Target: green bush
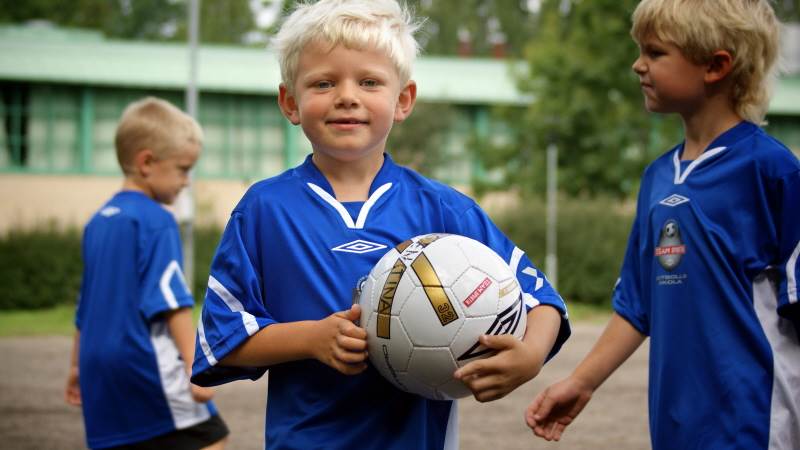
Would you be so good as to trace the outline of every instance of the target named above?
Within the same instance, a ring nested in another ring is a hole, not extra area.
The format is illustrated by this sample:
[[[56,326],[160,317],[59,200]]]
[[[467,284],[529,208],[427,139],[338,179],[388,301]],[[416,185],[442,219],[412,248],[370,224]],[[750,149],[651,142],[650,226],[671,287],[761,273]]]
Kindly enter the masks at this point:
[[[568,302],[582,302],[601,305],[609,302],[612,289],[620,268],[632,217],[611,200],[563,200],[559,201],[558,244],[558,289]],[[59,231],[53,227],[29,231],[13,231],[0,239],[0,310],[45,308],[61,304],[73,304],[77,298],[82,268],[80,253],[80,234],[77,230]],[[546,216],[543,201],[525,201],[523,206],[503,214],[493,215],[499,227],[521,248],[526,252],[537,267],[545,269],[545,242]],[[195,253],[194,277],[192,289],[196,300],[201,301],[205,294],[211,261],[222,232],[214,227],[194,229]]]
[[[30,231],[11,231],[0,240],[0,309],[33,309],[50,307],[59,304],[74,303],[77,298],[82,268],[80,252],[80,236],[77,230],[59,231],[54,226]]]
[[[74,304],[77,299],[82,272],[81,250],[80,246],[81,236],[78,230],[61,231],[51,227],[37,229],[23,231],[17,230],[11,231],[0,239],[0,310],[19,309],[39,309],[66,304]],[[216,228],[195,229],[195,258],[193,292],[195,299],[202,300],[205,293],[209,272],[210,262],[219,240],[220,230]]]
[[[612,290],[619,273],[633,215],[618,203],[608,199],[578,200],[561,198],[558,205],[557,248],[558,263],[557,288],[566,301],[605,305],[609,304]],[[498,225],[529,257],[539,269],[545,271],[546,237],[546,210],[545,205],[540,199],[524,202],[524,206],[493,217]]]
[[[196,302],[202,302],[204,298],[207,288],[211,262],[218,245],[221,235],[221,230],[216,227],[206,227],[204,228],[196,228],[194,231],[194,242],[195,262],[193,271],[194,275],[192,290]]]

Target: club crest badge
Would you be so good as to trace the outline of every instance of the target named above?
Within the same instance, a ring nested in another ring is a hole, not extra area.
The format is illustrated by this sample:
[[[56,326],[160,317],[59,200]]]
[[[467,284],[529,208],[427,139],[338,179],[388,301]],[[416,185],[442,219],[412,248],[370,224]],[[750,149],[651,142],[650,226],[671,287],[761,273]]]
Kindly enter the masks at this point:
[[[680,228],[676,220],[670,218],[663,226],[661,230],[658,245],[655,249],[655,254],[660,264],[665,270],[670,271],[674,270],[679,264],[683,256],[686,252],[686,248],[682,240],[681,235]]]

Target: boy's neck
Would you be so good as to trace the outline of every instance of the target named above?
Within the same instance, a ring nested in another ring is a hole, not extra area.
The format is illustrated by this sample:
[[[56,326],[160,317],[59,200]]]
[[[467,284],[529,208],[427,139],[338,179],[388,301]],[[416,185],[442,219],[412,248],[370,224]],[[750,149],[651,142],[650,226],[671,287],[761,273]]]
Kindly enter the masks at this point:
[[[726,98],[711,99],[702,107],[689,114],[682,115],[684,125],[685,141],[681,160],[695,160],[703,153],[713,140],[743,120],[735,111]]]
[[[123,181],[122,188],[123,191],[133,191],[140,192],[146,195],[151,198],[153,197],[151,193],[137,180],[135,176],[128,174],[126,174]]]
[[[330,184],[336,198],[340,202],[351,202],[366,201],[369,196],[369,189],[375,177],[382,167],[384,159],[382,151],[366,158],[350,161],[337,160],[315,152],[311,159]]]

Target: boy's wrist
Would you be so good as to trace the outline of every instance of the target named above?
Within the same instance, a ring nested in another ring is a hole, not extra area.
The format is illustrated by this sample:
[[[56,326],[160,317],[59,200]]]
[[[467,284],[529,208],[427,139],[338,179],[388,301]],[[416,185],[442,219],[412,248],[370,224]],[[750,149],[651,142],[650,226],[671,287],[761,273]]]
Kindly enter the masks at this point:
[[[572,373],[569,377],[575,385],[579,390],[584,391],[594,392],[602,381],[596,379],[597,377],[593,376],[589,371],[583,370],[579,365]]]

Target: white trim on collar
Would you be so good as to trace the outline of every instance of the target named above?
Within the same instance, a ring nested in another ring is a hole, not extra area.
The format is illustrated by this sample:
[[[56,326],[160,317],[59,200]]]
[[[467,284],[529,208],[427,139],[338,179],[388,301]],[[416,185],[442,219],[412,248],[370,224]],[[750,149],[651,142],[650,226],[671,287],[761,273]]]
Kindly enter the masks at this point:
[[[680,158],[679,157],[680,149],[676,149],[673,156],[674,167],[675,169],[674,180],[674,184],[683,184],[689,175],[699,164],[708,159],[725,150],[727,147],[722,146],[707,150],[702,154],[697,159],[690,163],[685,172],[681,174]]]
[[[363,229],[370,210],[382,195],[391,188],[392,183],[387,183],[382,185],[373,192],[368,199],[362,206],[356,221],[354,222],[352,218],[344,206],[340,202],[319,186],[309,182],[306,184],[322,199],[333,207],[340,215],[346,226],[351,229]]]

